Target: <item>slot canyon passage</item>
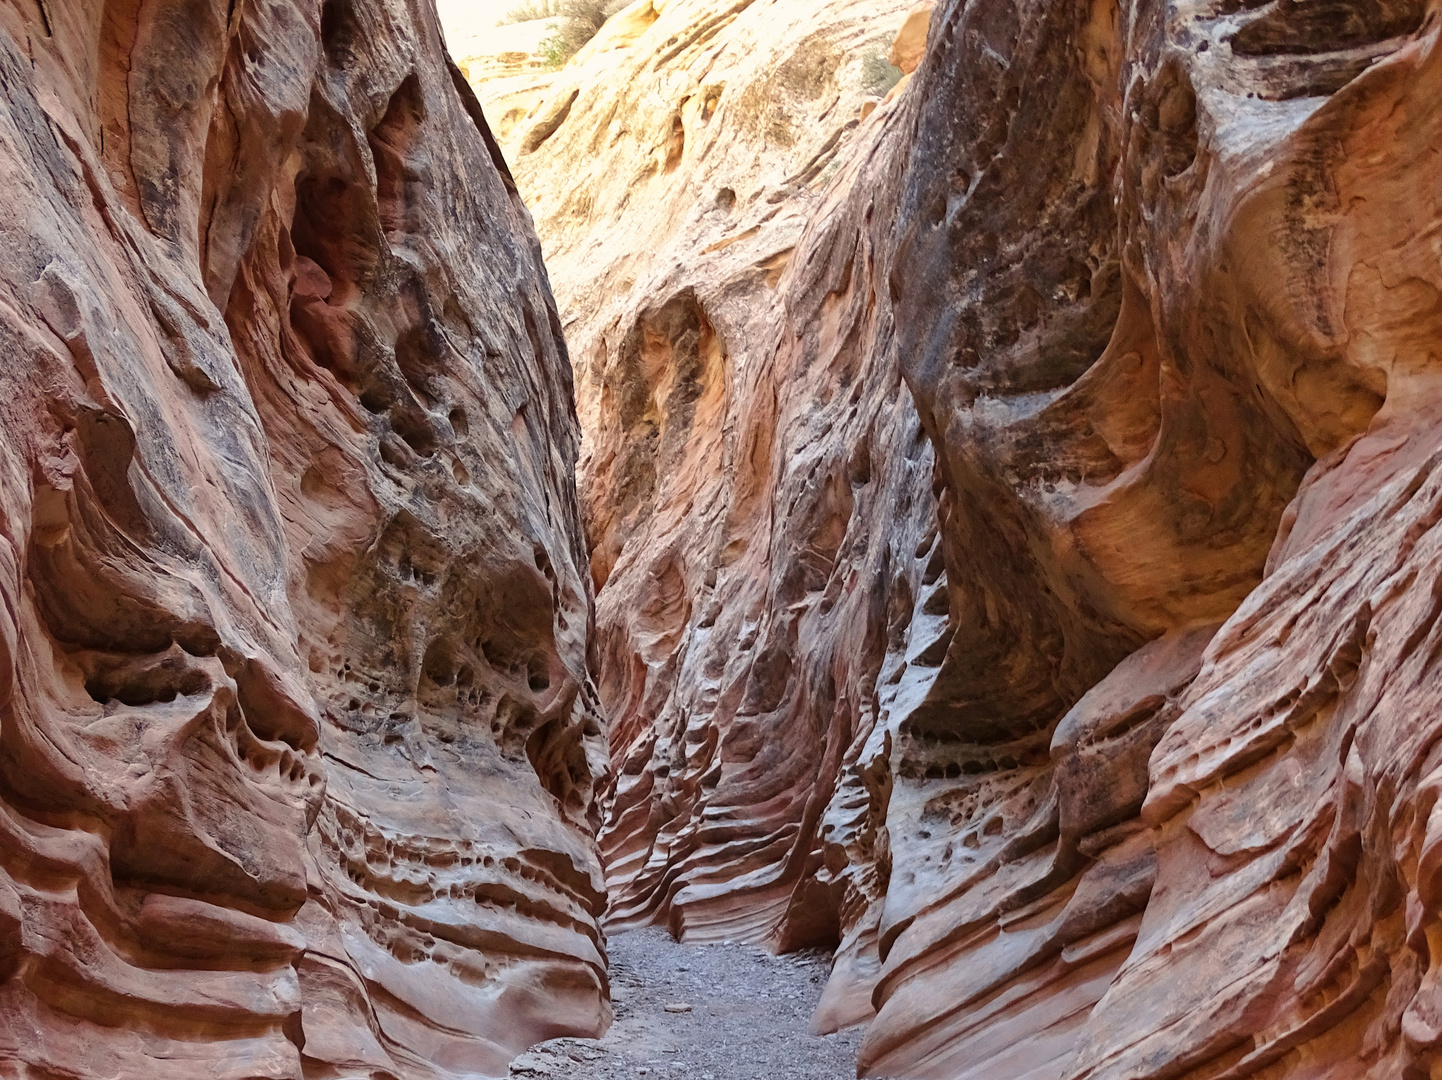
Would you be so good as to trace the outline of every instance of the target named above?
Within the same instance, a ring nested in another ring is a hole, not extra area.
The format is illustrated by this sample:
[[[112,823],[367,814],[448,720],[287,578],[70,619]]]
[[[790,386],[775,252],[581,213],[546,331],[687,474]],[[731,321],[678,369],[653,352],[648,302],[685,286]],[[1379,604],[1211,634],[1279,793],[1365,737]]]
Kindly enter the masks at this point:
[[[1442,1071],[1442,0],[633,0],[559,67],[552,46],[573,15],[496,25],[506,5],[427,0],[2,0],[0,31],[0,1072],[17,1080],[428,1080],[516,1076],[989,1080],[1438,1080]],[[740,1031],[755,1041],[727,1058],[692,1054]]]

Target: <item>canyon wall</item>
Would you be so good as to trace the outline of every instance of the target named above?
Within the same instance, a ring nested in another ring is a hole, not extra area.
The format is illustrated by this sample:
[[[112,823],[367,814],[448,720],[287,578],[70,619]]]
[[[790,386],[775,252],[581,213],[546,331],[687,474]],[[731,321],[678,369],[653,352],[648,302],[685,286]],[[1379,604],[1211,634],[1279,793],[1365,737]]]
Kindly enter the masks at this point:
[[[682,936],[838,947],[817,1029],[868,1021],[862,1074],[958,1078],[1425,1077],[1442,1067],[1437,970],[1442,765],[1438,395],[1442,10],[1425,0],[938,1],[917,71],[881,104],[866,91],[863,51],[907,14],[890,4],[647,1],[630,6],[565,69],[513,92],[502,140],[537,215],[574,356],[585,443],[580,473],[598,601],[597,651],[614,767],[602,837],[615,927],[658,921]]]
[[[897,78],[884,59],[908,9],[904,3],[731,5],[678,0],[630,5],[540,90],[516,90],[516,78],[480,85],[538,225],[576,363],[578,407],[587,436],[580,467],[598,606],[595,648],[615,767],[602,834],[613,930],[659,919],[688,940],[769,936],[782,946],[835,939],[838,889],[817,885],[817,828],[854,739],[871,724],[877,660],[900,642],[914,606],[937,587],[926,571],[935,535],[930,450],[899,376],[890,311],[873,293],[874,233],[862,220],[888,221],[898,184],[896,138],[883,119],[896,106],[867,69]],[[807,266],[804,285],[787,286],[797,263]],[[516,99],[531,101],[520,117],[506,111]],[[863,190],[883,192],[873,215]]]
[[[432,4],[400,1],[20,0],[0,8],[0,167],[3,171],[0,412],[0,1075],[22,1077],[408,1078],[497,1075],[526,1043],[560,1034],[595,1034],[609,1022],[592,784],[607,770],[597,695],[585,668],[592,598],[573,474],[578,445],[569,363],[530,222],[470,89],[447,58]]]
[[[903,368],[937,455],[952,640],[929,698],[899,726],[887,828],[895,871],[879,911],[880,974],[862,1068],[934,1076],[1422,1076],[1437,1067],[1434,970],[1437,749],[1435,383],[1438,306],[1438,17],[1424,5],[982,5],[940,4],[918,83],[892,275]]]
[[[784,947],[836,940],[843,892],[822,866],[818,837],[828,800],[895,687],[877,688],[882,657],[932,647],[946,620],[915,613],[941,596],[930,448],[900,377],[890,302],[874,288],[899,188],[903,144],[887,51],[909,11],[906,3],[736,4],[678,0],[627,7],[538,95],[509,80],[478,88],[496,114],[523,193],[534,207],[576,365],[578,406],[587,435],[580,469],[598,603],[596,648],[615,768],[602,835],[613,929],[659,920],[685,939],[757,938]],[[516,100],[532,102],[523,117],[506,112]]]

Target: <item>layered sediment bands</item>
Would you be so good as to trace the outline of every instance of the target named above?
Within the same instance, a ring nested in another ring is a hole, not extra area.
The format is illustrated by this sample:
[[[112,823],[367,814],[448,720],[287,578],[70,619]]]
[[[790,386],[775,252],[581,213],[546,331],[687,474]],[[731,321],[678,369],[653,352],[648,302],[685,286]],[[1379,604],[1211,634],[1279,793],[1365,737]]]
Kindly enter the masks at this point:
[[[577,435],[566,355],[529,222],[469,89],[446,60],[430,4],[10,4],[0,15],[4,267],[0,271],[0,597],[0,1073],[52,1077],[426,1077],[497,1074],[526,1042],[562,1033],[595,1033],[607,1019],[592,785],[606,767],[595,696],[584,667],[592,596],[572,475]]]
[[[617,720],[614,790],[602,839],[616,925],[660,919],[687,940],[732,936],[767,940],[780,949],[836,940],[842,918],[839,889],[821,862],[822,812],[844,770],[852,767],[876,718],[898,689],[877,686],[884,660],[906,668],[905,655],[928,646],[909,628],[915,608],[946,585],[935,576],[931,454],[894,364],[894,324],[875,291],[876,256],[856,205],[878,181],[863,164],[855,187],[797,244],[796,259],[810,271],[781,280],[788,310],[770,363],[754,365],[734,394],[741,403],[734,442],[720,451],[735,470],[722,474],[711,513],[722,529],[676,545],[661,568],[637,574],[646,563],[624,548],[606,590],[644,583],[646,590],[631,606],[604,609],[627,631],[602,638],[602,693]]]
[[[1430,863],[1437,679],[1432,648],[1435,335],[1439,296],[1437,158],[1437,19],[1420,5],[1139,6],[939,4],[915,87],[917,122],[905,175],[891,279],[901,362],[935,450],[952,641],[928,696],[898,727],[886,828],[892,878],[873,905],[879,966],[862,1071],[938,1077],[1369,1077],[1427,1075],[1437,1067]],[[843,962],[832,979],[838,1001],[860,992]]]
[[[578,407],[588,434],[580,469],[595,585],[602,588],[595,642],[615,771],[602,838],[613,928],[658,921],[686,938],[766,938],[781,946],[836,939],[841,889],[823,873],[818,836],[827,799],[873,724],[882,659],[907,649],[912,610],[938,590],[931,452],[899,375],[890,302],[879,284],[896,205],[903,130],[886,126],[887,51],[908,10],[904,3],[673,3],[637,3],[615,16],[521,117],[500,114],[519,187],[533,207],[576,364]]]
[[[658,920],[684,936],[841,943],[816,1028],[869,1020],[862,1073],[955,1078],[1425,1077],[1438,1070],[1437,923],[1437,553],[1438,187],[1442,12],[1427,3],[938,3],[910,85],[833,142],[829,119],[794,125],[837,162],[777,192],[733,163],[785,141],[726,110],[732,101],[801,103],[777,89],[793,42],[825,29],[839,2],[789,30],[784,5],[742,5],[689,33],[677,1],[633,7],[516,117],[509,144],[554,256],[589,441],[582,472],[599,609],[597,646],[616,772],[603,836],[616,925]],[[714,78],[737,40],[769,64]],[[587,152],[615,154],[604,177],[577,168]],[[914,23],[890,55],[916,56]]]

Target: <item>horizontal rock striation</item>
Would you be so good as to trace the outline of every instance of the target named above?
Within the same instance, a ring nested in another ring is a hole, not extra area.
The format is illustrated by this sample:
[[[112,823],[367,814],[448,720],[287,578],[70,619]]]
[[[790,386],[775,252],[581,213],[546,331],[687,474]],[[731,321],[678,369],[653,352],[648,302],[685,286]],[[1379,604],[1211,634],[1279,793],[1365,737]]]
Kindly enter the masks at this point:
[[[898,77],[886,53],[908,10],[905,3],[715,4],[675,0],[635,4],[615,16],[519,118],[501,116],[518,183],[536,217],[576,364],[578,406],[588,435],[580,468],[595,584],[602,589],[595,642],[615,770],[602,837],[613,928],[660,921],[688,940],[769,937],[782,946],[836,938],[840,888],[819,881],[821,816],[836,782],[872,722],[881,657],[905,645],[911,610],[937,589],[930,450],[898,373],[889,300],[876,284],[896,201],[902,135],[882,123],[896,105],[882,100]],[[477,87],[504,107],[513,91],[506,80]]]
[[[1438,923],[1428,875],[1438,677],[1431,652],[1432,388],[1438,289],[1436,159],[1437,26],[1421,5],[1136,6],[939,4],[922,67],[892,274],[903,370],[936,451],[952,642],[926,700],[898,725],[886,829],[893,873],[876,909],[879,970],[862,1071],[935,1077],[1369,1077],[1427,1075],[1438,1061],[1428,937]]]
[[[0,168],[7,197],[0,219],[6,257],[0,275],[0,610],[0,1074],[32,1077],[426,1077],[504,1075],[507,1060],[534,1039],[598,1032],[608,1019],[593,785],[607,767],[597,697],[584,665],[592,602],[573,474],[577,437],[566,352],[529,221],[470,90],[446,58],[431,4],[45,2],[0,12]]]
[[[923,52],[911,18],[887,55],[918,68],[897,91],[844,103],[865,86],[857,48],[835,68],[838,92],[795,94],[782,74],[844,15],[867,16],[887,47],[907,12],[887,6],[747,4],[704,16],[673,0],[632,6],[513,120],[508,149],[539,218],[576,354],[602,695],[615,723],[604,845],[615,926],[661,921],[680,935],[839,945],[817,1030],[869,1020],[861,1072],[939,1078],[1415,1078],[1438,1070],[1437,723],[1437,423],[1439,18],[1435,3],[937,2]],[[786,161],[780,184],[743,164]]]

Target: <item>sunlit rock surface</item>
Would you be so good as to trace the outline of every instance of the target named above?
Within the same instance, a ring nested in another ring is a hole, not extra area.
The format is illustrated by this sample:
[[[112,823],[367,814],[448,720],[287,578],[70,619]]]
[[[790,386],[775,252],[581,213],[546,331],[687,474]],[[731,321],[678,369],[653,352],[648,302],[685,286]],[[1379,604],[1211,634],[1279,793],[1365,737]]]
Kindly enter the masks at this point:
[[[659,921],[683,936],[839,944],[818,1030],[869,1020],[862,1072],[947,1078],[1422,1077],[1439,1068],[1439,751],[1438,347],[1442,289],[1438,9],[1421,1],[1265,3],[937,2],[919,67],[895,89],[865,87],[862,62],[873,36],[892,59],[915,56],[915,20],[904,5],[742,3],[722,9],[673,1],[633,5],[512,117],[505,144],[546,246],[573,352],[585,442],[581,474],[599,611],[596,648],[616,770],[603,835],[614,925]]]
[[[446,59],[433,6],[369,1],[132,4],[49,1],[5,6],[0,17],[0,168],[3,172],[0,284],[0,658],[0,1075],[34,1077],[427,1077],[504,1075],[507,1059],[536,1038],[598,1031],[608,1019],[592,782],[606,770],[597,699],[584,667],[592,594],[572,473],[578,443],[565,350],[529,223],[468,86]]]
[[[532,91],[549,84],[555,73],[548,60],[538,50],[560,20],[549,18],[513,22],[510,15],[522,6],[521,0],[436,0],[448,51],[463,74],[485,97],[482,103],[488,124],[494,132],[503,133],[502,120],[513,123],[516,117],[514,104],[508,109],[498,105],[497,98],[508,98],[519,91]],[[532,6],[541,10],[540,0],[534,0]]]

